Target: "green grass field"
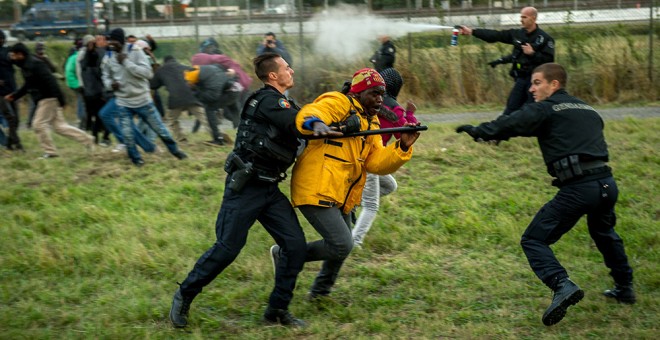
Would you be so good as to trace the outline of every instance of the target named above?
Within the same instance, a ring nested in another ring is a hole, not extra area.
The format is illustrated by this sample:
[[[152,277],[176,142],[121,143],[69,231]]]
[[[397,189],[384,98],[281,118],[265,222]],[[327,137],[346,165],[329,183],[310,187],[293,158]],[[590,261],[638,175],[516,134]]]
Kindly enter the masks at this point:
[[[236,261],[197,297],[191,308],[190,327],[185,330],[172,329],[167,318],[173,292],[197,259],[213,243],[215,218],[220,205],[225,175],[222,168],[229,147],[215,148],[200,144],[207,137],[200,133],[190,136],[191,142],[181,147],[191,158],[180,162],[167,153],[145,155],[146,166],[134,168],[125,155],[98,148],[92,156],[76,143],[54,136],[62,157],[49,160],[36,160],[41,152],[32,131],[21,131],[27,154],[0,153],[0,320],[0,339],[100,338],[104,339],[183,338],[210,339],[226,338],[381,339],[498,338],[554,339],[558,338],[655,339],[660,333],[660,267],[659,236],[660,118],[606,121],[606,133],[613,167],[620,189],[617,230],[624,240],[634,272],[638,303],[632,307],[605,300],[601,292],[613,284],[583,220],[552,248],[573,278],[585,291],[586,297],[557,325],[545,328],[540,320],[552,294],[532,273],[519,245],[520,236],[538,209],[555,194],[534,139],[515,139],[497,146],[473,143],[468,136],[453,133],[454,124],[431,124],[418,141],[413,159],[395,174],[400,189],[382,200],[381,211],[362,248],[349,255],[331,299],[316,306],[303,299],[321,263],[308,263],[301,275],[290,310],[311,325],[304,330],[262,326],[259,321],[274,281],[268,250],[274,241],[257,223],[251,231],[248,243]],[[305,221],[304,228],[309,241],[319,237]],[[281,187],[288,194],[288,179]]]

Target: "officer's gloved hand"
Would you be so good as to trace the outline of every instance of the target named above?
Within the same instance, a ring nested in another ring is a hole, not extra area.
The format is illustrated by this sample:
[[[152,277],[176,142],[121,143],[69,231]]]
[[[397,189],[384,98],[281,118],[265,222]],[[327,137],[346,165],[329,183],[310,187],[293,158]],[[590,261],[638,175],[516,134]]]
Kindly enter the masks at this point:
[[[341,123],[340,127],[340,131],[345,134],[355,133],[356,132],[360,131],[361,124],[360,117],[356,114],[351,114],[345,121]]]
[[[489,65],[493,68],[500,64],[504,64],[504,60],[501,58],[498,59],[490,62],[487,64]]]
[[[480,139],[476,131],[476,128],[472,125],[462,125],[456,128],[456,130],[457,133],[465,132],[466,133],[469,135],[476,141]]]

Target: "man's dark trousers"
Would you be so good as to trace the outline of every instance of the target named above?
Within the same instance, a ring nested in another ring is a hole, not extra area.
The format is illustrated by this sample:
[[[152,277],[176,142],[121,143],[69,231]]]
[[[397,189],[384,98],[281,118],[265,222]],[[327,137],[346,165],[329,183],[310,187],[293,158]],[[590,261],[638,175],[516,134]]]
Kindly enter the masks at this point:
[[[629,265],[622,240],[614,230],[616,219],[614,207],[618,197],[618,189],[614,178],[610,176],[605,178],[574,184],[563,185],[554,198],[541,208],[522,236],[521,245],[532,269],[539,278],[547,285],[551,287],[554,278],[558,276],[568,276],[565,270],[558,261],[549,246],[556,242],[566,233],[571,230],[582,216],[586,214],[589,233],[604,258],[605,265],[611,270],[610,274],[617,283],[624,284],[632,282],[632,269]]]
[[[234,261],[246,243],[249,230],[255,221],[259,221],[282,249],[281,255],[275,279],[275,287],[269,299],[269,306],[278,309],[287,309],[292,298],[298,273],[302,270],[305,260],[307,246],[304,234],[294,210],[286,196],[279,189],[277,183],[269,183],[253,179],[237,194],[230,189],[225,189],[222,203],[216,222],[216,243],[201,256],[184,282],[180,285],[181,293],[185,296],[194,297],[219,274]],[[264,255],[269,247],[265,247]],[[227,179],[225,188],[229,183]]]

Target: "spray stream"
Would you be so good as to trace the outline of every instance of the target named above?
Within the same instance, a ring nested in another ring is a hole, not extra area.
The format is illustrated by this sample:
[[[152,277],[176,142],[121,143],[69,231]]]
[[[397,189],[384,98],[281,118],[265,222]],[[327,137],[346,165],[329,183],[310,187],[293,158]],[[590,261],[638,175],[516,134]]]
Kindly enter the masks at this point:
[[[337,60],[348,60],[361,57],[367,59],[371,54],[373,45],[378,36],[385,35],[395,38],[411,33],[443,29],[453,29],[453,26],[445,26],[429,24],[418,24],[396,19],[378,17],[368,13],[364,7],[359,7],[341,4],[322,13],[317,14],[311,21],[315,26],[316,35],[314,48],[316,53],[322,54]]]

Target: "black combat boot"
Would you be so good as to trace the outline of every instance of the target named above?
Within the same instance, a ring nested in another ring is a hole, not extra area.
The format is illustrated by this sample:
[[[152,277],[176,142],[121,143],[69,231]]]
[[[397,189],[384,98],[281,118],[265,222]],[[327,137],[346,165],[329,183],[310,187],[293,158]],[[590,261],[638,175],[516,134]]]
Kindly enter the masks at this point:
[[[617,283],[613,289],[609,289],[603,292],[603,295],[607,297],[616,299],[619,303],[630,304],[634,304],[636,301],[636,297],[633,288],[632,282],[625,284],[619,284]]]
[[[306,323],[302,320],[297,318],[291,314],[288,310],[282,309],[276,309],[268,306],[263,316],[263,321],[268,324],[276,324],[278,323],[284,326],[294,327],[298,327],[302,328],[306,327]]]
[[[194,298],[195,297],[187,297],[182,295],[180,289],[177,289],[174,295],[172,304],[169,316],[170,320],[174,327],[179,328],[187,327],[188,321],[187,322],[190,306]]]
[[[569,306],[577,304],[584,296],[584,292],[574,283],[569,278],[563,278],[557,285],[553,297],[552,302],[545,312],[542,318],[543,325],[549,326],[553,325],[561,321],[564,317]]]

